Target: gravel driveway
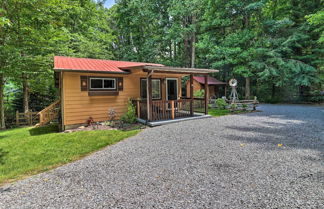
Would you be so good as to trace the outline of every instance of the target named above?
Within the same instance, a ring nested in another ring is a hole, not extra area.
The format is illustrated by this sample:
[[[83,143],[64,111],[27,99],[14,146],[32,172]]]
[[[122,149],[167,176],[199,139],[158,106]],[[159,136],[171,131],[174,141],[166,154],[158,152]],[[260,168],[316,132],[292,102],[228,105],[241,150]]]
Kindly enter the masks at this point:
[[[237,115],[183,122],[146,129],[138,135],[118,143],[81,160],[0,188],[0,208],[155,208],[324,208],[324,108],[313,106],[287,105],[260,105],[261,112],[242,115]]]

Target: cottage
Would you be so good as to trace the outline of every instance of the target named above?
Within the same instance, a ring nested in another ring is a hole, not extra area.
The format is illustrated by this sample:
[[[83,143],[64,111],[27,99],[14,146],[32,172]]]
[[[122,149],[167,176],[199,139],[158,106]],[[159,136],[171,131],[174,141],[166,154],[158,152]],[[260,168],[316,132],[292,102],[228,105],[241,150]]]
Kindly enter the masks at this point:
[[[220,81],[215,78],[208,76],[208,90],[207,97],[210,98],[218,98],[226,95],[226,87],[227,83],[225,82]],[[204,77],[200,76],[193,76],[193,88],[194,92],[205,89],[205,81]],[[186,83],[187,97],[190,97],[190,81],[189,79]],[[222,92],[221,90],[222,87]]]
[[[193,98],[193,85],[189,89],[189,96],[185,99],[181,99],[181,80],[183,76],[190,76],[189,83],[193,84],[194,76],[195,75],[204,76],[206,84],[208,74],[218,72],[218,70],[168,67],[160,64],[120,61],[54,56],[54,68],[56,83],[60,91],[60,100],[49,107],[43,112],[52,110],[56,107],[60,107],[60,112],[63,129],[85,124],[90,116],[96,121],[105,121],[108,117],[108,111],[112,109],[117,112],[117,117],[119,117],[127,111],[127,102],[131,99],[136,107],[137,115],[139,121],[144,122],[150,125],[160,124],[156,122],[175,120],[182,118],[189,118],[203,116],[196,111],[207,113],[207,98],[208,90],[206,87],[206,94],[204,99],[197,99]],[[46,117],[44,113],[40,123],[46,123],[52,118]],[[200,104],[200,108],[193,108]]]

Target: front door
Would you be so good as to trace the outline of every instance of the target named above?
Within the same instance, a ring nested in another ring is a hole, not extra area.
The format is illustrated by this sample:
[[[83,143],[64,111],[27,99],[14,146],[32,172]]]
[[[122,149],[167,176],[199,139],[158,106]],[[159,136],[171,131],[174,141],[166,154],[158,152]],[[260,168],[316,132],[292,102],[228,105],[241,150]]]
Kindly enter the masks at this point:
[[[167,81],[166,90],[167,94],[166,97],[167,95],[167,100],[177,100],[178,98],[178,80],[175,78],[167,78],[166,81]]]

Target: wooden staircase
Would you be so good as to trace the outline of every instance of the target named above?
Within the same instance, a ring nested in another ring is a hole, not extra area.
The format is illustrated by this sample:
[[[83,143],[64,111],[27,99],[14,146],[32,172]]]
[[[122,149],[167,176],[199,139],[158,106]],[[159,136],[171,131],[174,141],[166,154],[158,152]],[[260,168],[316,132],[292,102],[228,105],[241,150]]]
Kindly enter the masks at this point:
[[[38,113],[40,121],[36,126],[43,126],[53,121],[58,119],[60,110],[60,100],[58,100],[56,101]]]

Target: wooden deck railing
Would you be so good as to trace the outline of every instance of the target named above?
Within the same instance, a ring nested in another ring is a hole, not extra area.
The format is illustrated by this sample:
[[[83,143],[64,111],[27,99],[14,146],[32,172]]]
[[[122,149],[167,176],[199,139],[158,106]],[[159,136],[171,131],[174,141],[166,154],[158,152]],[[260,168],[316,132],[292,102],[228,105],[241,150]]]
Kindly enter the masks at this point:
[[[194,98],[193,105],[194,110],[195,112],[204,113],[205,111],[205,99],[203,98]]]
[[[152,102],[152,106],[151,111],[152,109],[151,120],[149,121],[171,120],[173,119],[194,116],[192,115],[190,110],[191,102],[193,103],[193,112],[204,112],[203,108],[204,106],[204,100],[198,99],[199,100],[193,99],[195,100],[187,99],[180,99],[178,100],[153,100]],[[135,106],[137,114],[137,117],[146,120],[148,119],[147,114],[147,101],[145,100],[138,99],[132,101]]]
[[[40,126],[45,125],[50,122],[58,118],[60,110],[60,100],[59,100],[57,101],[56,101],[38,113],[40,121],[39,124]]]
[[[173,101],[157,100],[156,101],[152,101],[152,121],[164,120],[168,120],[172,119],[172,107],[174,110],[174,105]]]

